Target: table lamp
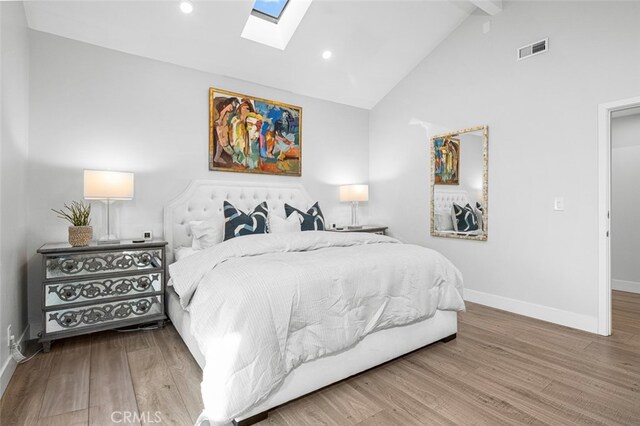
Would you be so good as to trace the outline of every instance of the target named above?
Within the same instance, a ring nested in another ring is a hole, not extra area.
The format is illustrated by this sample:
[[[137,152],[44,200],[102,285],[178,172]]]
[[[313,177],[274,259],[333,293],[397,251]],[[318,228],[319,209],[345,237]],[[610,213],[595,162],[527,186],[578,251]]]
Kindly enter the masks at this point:
[[[340,186],[340,202],[351,202],[351,223],[347,228],[354,229],[358,229],[363,227],[358,224],[358,203],[368,201],[368,185],[364,184],[360,185],[346,185]]]
[[[119,243],[118,239],[115,235],[111,234],[110,221],[110,205],[117,200],[129,200],[133,199],[134,193],[134,174],[130,172],[121,172],[97,170],[84,170],[84,198],[87,200],[99,200],[105,202],[107,206],[107,233],[97,242],[100,244]]]

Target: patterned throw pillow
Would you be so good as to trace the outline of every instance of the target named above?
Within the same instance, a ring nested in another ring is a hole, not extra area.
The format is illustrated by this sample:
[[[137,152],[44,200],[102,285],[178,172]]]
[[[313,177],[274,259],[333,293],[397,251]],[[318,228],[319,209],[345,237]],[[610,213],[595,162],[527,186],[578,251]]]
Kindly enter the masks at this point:
[[[263,202],[257,206],[247,214],[234,207],[231,203],[224,201],[223,206],[225,220],[224,231],[224,239],[225,241],[235,237],[246,235],[267,233],[267,222],[268,210],[267,203]]]
[[[457,232],[466,232],[475,231],[479,229],[478,222],[476,215],[472,207],[468,203],[463,207],[453,203],[452,208],[454,228]]]
[[[287,217],[291,215],[293,212],[297,212],[300,216],[302,220],[301,225],[301,230],[304,231],[325,230],[325,221],[321,210],[317,201],[306,213],[299,210],[285,203],[285,212]]]
[[[478,227],[480,230],[484,229],[483,225],[484,219],[484,209],[482,205],[478,202],[476,202],[475,214],[476,214],[478,222]]]

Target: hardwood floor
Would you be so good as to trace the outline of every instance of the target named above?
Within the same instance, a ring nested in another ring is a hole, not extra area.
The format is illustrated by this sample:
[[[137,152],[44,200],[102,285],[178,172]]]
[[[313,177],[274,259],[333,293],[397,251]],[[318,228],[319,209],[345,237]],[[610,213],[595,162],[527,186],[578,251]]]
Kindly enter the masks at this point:
[[[447,343],[439,343],[290,403],[274,411],[259,425],[421,425],[606,424],[640,425],[640,295],[613,292],[613,336],[602,337],[469,303],[467,312],[459,315],[458,339]],[[113,418],[123,424],[155,424],[190,425],[197,419],[202,406],[199,383],[201,371],[172,326],[160,330],[130,333],[107,332],[55,343],[49,354],[40,354],[27,364],[18,366],[0,405],[0,425],[110,425]],[[126,412],[139,414],[122,421]]]

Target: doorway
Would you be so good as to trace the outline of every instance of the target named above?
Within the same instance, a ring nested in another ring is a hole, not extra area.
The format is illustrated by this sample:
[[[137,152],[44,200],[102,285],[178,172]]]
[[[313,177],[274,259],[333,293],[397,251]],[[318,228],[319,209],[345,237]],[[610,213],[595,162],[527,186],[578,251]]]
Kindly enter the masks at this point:
[[[612,327],[612,258],[611,233],[612,159],[612,119],[629,114],[632,110],[640,108],[640,97],[637,97],[598,105],[598,114],[599,175],[599,217],[598,236],[599,246],[598,255],[599,259],[598,296],[598,333],[606,336],[611,335]],[[630,193],[630,197],[636,195]]]
[[[611,257],[612,315],[612,332],[625,329],[629,330],[635,326],[639,313],[635,303],[640,300],[640,227],[636,225],[640,215],[640,197],[638,197],[638,188],[640,184],[640,107],[611,112],[611,217],[610,221]]]

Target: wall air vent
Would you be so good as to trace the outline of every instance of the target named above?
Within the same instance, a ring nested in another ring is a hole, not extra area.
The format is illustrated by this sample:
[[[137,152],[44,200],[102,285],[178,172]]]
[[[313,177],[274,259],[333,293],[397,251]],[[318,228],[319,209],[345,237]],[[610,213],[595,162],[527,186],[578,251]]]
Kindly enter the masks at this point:
[[[548,51],[549,40],[547,38],[537,42],[527,45],[517,49],[517,60],[520,60],[528,58]]]

